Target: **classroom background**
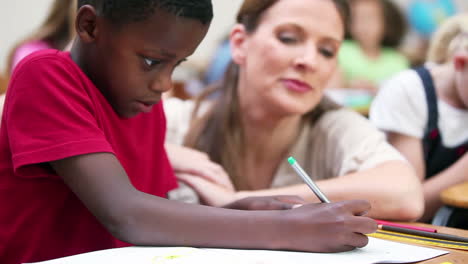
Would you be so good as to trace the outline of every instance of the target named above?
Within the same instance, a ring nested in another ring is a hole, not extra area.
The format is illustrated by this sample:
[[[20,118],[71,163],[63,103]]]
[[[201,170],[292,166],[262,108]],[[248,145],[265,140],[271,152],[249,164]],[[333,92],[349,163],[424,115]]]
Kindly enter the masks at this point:
[[[6,67],[6,62],[8,54],[15,44],[22,39],[32,31],[39,26],[46,16],[53,0],[19,0],[11,1],[1,0],[0,16],[2,23],[0,23],[0,71],[3,72]],[[235,15],[242,1],[240,0],[213,0],[214,14],[214,18],[209,31],[206,37],[191,58],[189,64],[196,67],[203,67],[209,60],[213,50],[216,48],[217,44],[229,29],[232,24],[235,20]]]
[[[18,0],[14,1],[2,1],[2,8],[0,8],[0,15],[3,23],[0,23],[0,65],[0,71],[3,75],[6,69],[7,56],[16,43],[21,40],[39,26],[44,19],[53,1],[53,0]],[[241,4],[241,0],[213,0],[214,12],[214,18],[209,31],[206,37],[193,55],[189,59],[189,61],[185,63],[178,69],[174,75],[175,80],[184,82],[195,78],[199,78],[207,68],[214,56],[218,46],[226,36],[231,26],[235,20],[235,14]],[[408,8],[412,2],[427,2],[435,6],[448,2],[452,3],[456,6],[457,12],[468,10],[468,1],[464,0],[392,0],[408,14]],[[405,41],[408,46],[415,46],[415,44],[422,35],[411,29]]]
[[[208,34],[194,54],[188,61],[181,65],[174,74],[174,83],[184,85],[184,89],[197,88],[203,89],[208,83],[204,78],[219,50],[220,46],[225,40],[230,28],[234,21],[236,12],[243,0],[213,0],[214,12],[215,16]],[[440,23],[446,18],[459,12],[468,12],[468,0],[391,0],[399,6],[409,21],[409,30],[404,39],[401,51],[407,56],[412,66],[416,66],[423,61],[425,53],[417,54],[421,58],[414,58],[411,52],[420,51],[418,41],[430,40],[432,30],[437,26],[418,22],[433,22]],[[8,54],[17,42],[33,31],[44,19],[53,0],[18,0],[10,2],[2,0],[3,4],[0,13],[3,23],[0,24],[0,66],[0,74],[7,68],[6,62]],[[352,107],[356,105],[355,110],[361,110],[360,105],[368,107],[372,98],[375,94],[370,93],[369,100],[363,102],[362,97],[355,97],[344,104]],[[350,85],[334,86],[327,86],[328,92],[330,88],[338,88],[342,90],[348,90],[341,94],[349,95],[348,91],[353,89]],[[361,113],[368,116],[367,108]],[[422,4],[416,9],[414,3]],[[63,2],[72,0],[59,0]],[[214,67],[218,70],[222,67]]]

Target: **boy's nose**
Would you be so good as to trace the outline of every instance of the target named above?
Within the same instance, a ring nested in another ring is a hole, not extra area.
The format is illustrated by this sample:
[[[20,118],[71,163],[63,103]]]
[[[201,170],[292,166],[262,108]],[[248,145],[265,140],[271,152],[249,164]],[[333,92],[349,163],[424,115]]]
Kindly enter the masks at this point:
[[[172,81],[170,77],[168,77],[160,76],[160,77],[151,82],[150,87],[151,90],[158,92],[165,92],[169,91],[172,87]]]

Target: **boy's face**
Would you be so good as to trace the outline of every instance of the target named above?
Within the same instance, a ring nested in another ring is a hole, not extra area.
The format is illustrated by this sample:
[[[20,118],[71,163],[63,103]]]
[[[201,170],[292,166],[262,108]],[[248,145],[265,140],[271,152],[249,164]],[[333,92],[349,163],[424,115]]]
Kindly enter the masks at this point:
[[[198,20],[176,16],[170,13],[157,9],[154,14],[146,20],[118,26],[111,24],[106,18],[96,17],[96,28],[91,47],[92,51],[87,58],[87,73],[104,95],[117,113],[121,116],[127,118],[132,117],[142,112],[150,112],[153,105],[159,102],[163,92],[167,91],[172,87],[171,76],[175,67],[193,53],[207,32],[209,25],[204,25]]]

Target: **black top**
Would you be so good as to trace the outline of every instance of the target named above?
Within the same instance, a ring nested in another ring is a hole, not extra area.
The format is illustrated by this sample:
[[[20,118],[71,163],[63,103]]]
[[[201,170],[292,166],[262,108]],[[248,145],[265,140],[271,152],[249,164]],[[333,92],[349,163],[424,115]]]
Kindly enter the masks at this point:
[[[438,114],[437,98],[432,77],[429,72],[424,66],[414,69],[422,80],[424,87],[428,109],[428,120],[424,134],[423,143],[423,147],[426,171],[426,179],[436,174],[449,167],[459,159],[468,149],[468,140],[458,146],[450,148],[444,146],[442,142],[440,131],[438,127]]]

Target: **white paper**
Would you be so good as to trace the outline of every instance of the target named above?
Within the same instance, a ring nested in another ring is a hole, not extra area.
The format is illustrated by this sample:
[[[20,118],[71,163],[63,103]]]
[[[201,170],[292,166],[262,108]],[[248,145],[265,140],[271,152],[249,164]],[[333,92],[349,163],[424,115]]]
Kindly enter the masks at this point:
[[[101,264],[105,263],[118,264],[216,264],[222,263],[225,264],[243,263],[248,264],[283,264],[287,263],[302,264],[318,263],[323,264],[363,264],[386,263],[407,263],[420,261],[436,257],[448,253],[447,251],[411,245],[369,237],[369,243],[366,247],[347,252],[337,253],[316,253],[281,251],[258,250],[218,249],[207,249],[183,247],[131,247],[105,250],[82,254],[48,261],[38,262],[34,264]]]

